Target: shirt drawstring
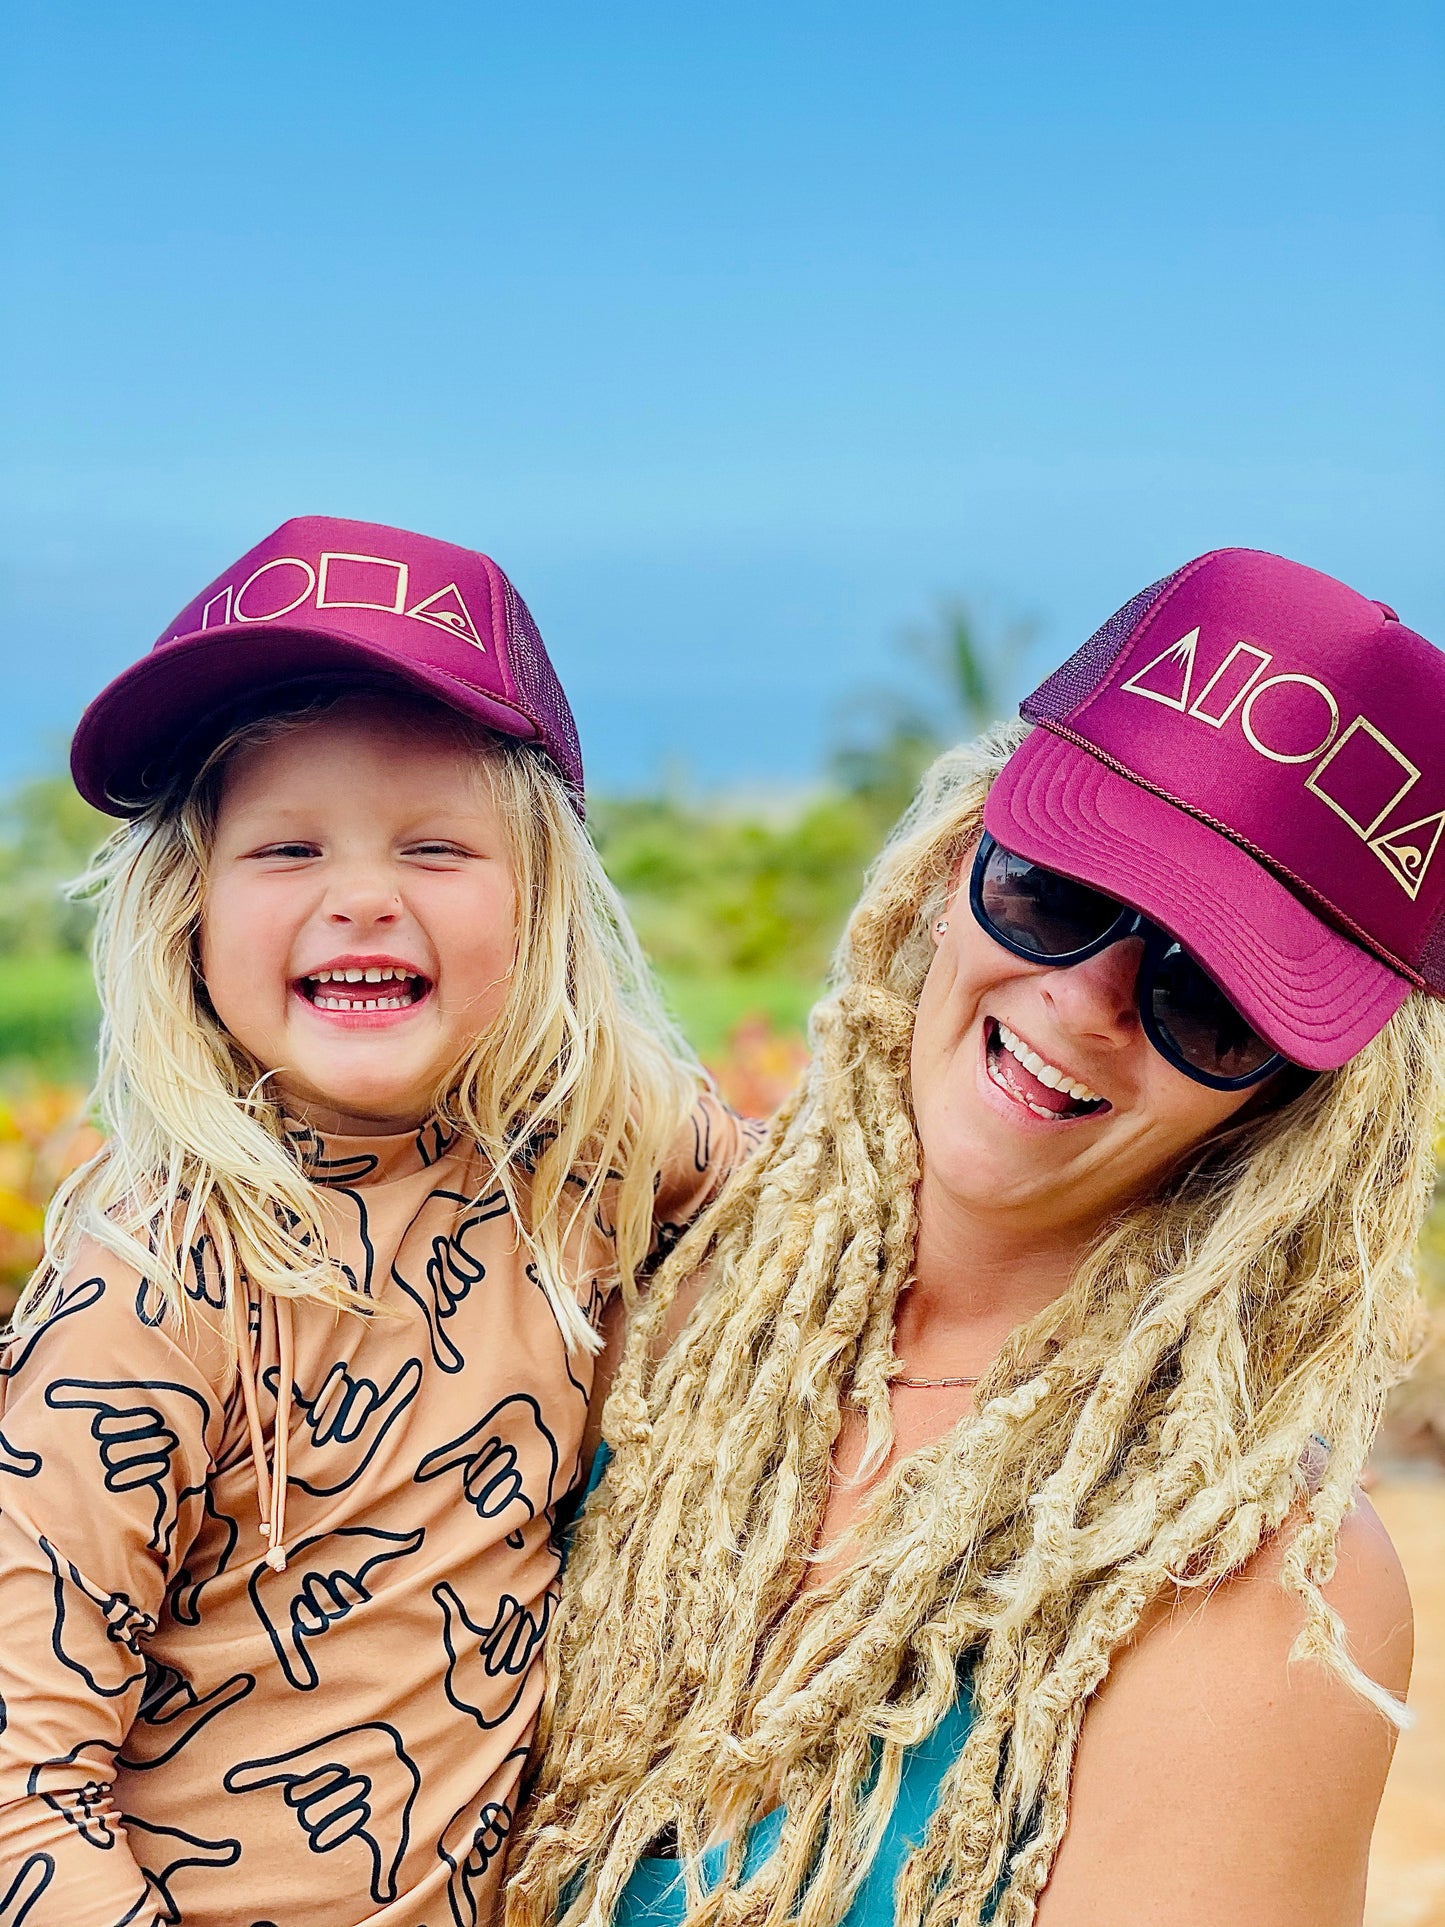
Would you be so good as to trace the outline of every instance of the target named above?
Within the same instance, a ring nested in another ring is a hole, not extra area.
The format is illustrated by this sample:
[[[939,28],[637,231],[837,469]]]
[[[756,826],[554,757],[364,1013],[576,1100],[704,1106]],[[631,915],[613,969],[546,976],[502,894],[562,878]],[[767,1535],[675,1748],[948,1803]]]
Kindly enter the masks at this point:
[[[292,1304],[290,1298],[270,1298],[276,1320],[279,1376],[276,1419],[274,1428],[275,1455],[269,1528],[269,1546],[266,1563],[277,1573],[285,1570],[287,1557],[284,1543],[288,1481],[288,1459],[294,1361],[294,1337]]]
[[[259,1409],[259,1373],[258,1348],[250,1330],[248,1300],[234,1289],[230,1296],[230,1310],[238,1353],[238,1367],[263,1530],[267,1538],[266,1564],[279,1573],[286,1569],[285,1528],[289,1439],[294,1361],[294,1332],[291,1301],[263,1291],[260,1295],[261,1317],[268,1305],[276,1325],[278,1369],[276,1412],[273,1430],[274,1464],[269,1460]]]

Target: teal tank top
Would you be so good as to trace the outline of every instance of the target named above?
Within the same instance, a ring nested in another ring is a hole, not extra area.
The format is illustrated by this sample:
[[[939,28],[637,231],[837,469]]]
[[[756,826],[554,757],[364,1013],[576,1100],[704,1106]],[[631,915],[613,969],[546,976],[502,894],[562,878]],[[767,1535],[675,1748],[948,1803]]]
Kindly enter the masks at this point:
[[[960,1752],[972,1723],[972,1709],[966,1686],[962,1681],[959,1698],[931,1734],[904,1754],[898,1795],[891,1820],[875,1859],[844,1918],[843,1927],[892,1927],[894,1889],[906,1857],[922,1840],[935,1809],[942,1780]],[[676,1859],[644,1858],[639,1861],[621,1895],[613,1919],[614,1927],[677,1927],[684,1917],[686,1904],[680,1865]],[[775,1809],[750,1828],[744,1860],[744,1877],[756,1871],[776,1846],[785,1817],[783,1809]],[[722,1872],[727,1848],[721,1843],[704,1853],[702,1867],[705,1883],[713,1884]]]
[[[972,1725],[973,1711],[968,1676],[961,1672],[958,1698],[936,1727],[920,1744],[905,1750],[894,1811],[876,1857],[843,1920],[842,1927],[892,1927],[894,1889],[905,1859],[923,1838],[935,1810],[942,1780],[960,1753]],[[613,1917],[613,1927],[679,1927],[687,1909],[680,1863],[674,1858],[641,1858],[621,1895]],[[750,1827],[744,1859],[744,1877],[756,1871],[775,1848],[785,1819],[785,1809],[776,1809]],[[727,1848],[721,1843],[705,1852],[702,1861],[703,1880],[710,1885],[722,1874]],[[588,1484],[588,1495],[600,1480],[610,1454],[605,1444],[599,1446]]]

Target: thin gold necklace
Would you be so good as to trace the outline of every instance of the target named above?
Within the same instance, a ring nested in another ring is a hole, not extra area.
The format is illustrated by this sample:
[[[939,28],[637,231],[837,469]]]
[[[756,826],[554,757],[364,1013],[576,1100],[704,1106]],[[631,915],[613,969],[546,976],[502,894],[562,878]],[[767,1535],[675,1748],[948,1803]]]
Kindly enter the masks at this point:
[[[976,1386],[980,1381],[981,1375],[969,1377],[952,1377],[930,1378],[897,1377],[889,1381],[892,1386],[908,1389],[963,1388]]]

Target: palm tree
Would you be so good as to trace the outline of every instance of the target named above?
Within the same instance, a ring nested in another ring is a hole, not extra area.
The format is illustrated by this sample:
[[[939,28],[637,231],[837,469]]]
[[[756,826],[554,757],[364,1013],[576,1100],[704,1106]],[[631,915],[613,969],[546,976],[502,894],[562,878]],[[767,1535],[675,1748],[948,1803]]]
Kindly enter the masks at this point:
[[[986,628],[972,607],[960,598],[940,600],[930,620],[902,632],[896,652],[922,670],[922,689],[891,686],[856,692],[845,704],[829,765],[836,782],[890,823],[910,799],[924,768],[943,748],[976,735],[1003,712],[1010,672],[1033,638],[1034,624],[1016,619],[997,629]]]

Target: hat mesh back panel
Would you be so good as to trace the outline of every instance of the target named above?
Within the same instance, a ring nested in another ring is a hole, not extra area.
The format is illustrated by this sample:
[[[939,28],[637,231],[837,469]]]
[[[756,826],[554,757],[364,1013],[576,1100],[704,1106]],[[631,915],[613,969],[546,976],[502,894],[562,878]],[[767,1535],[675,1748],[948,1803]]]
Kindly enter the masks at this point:
[[[1445,916],[1441,916],[1426,939],[1422,949],[1418,967],[1428,989],[1438,996],[1445,996]]]
[[[528,609],[510,582],[506,582],[505,604],[509,665],[519,694],[556,753],[556,759],[568,781],[580,790],[584,781],[580,744],[570,707]]]
[[[1138,593],[1102,625],[1091,637],[1021,705],[1021,715],[1033,722],[1058,722],[1069,715],[1091,696],[1112,669],[1119,656],[1150,607],[1175,581],[1183,570],[1177,571]]]

